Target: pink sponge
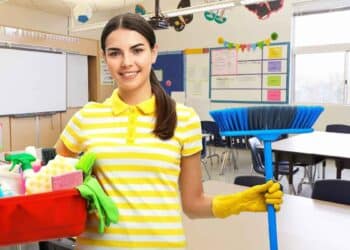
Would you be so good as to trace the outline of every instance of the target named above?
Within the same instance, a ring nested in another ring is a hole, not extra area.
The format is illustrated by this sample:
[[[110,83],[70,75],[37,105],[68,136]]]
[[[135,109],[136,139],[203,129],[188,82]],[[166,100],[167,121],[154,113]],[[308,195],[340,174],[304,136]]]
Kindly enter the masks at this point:
[[[56,176],[52,176],[51,178],[52,186],[52,191],[57,190],[70,189],[75,187],[83,183],[83,176],[82,171],[78,170],[79,171],[75,171],[71,172]]]

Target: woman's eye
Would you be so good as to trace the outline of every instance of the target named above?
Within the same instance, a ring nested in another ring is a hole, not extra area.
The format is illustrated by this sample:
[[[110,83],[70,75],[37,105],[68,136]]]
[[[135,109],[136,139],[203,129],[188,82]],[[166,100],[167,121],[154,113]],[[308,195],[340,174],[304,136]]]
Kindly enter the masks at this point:
[[[136,54],[140,54],[143,50],[142,48],[136,48],[138,49],[134,49],[134,53]]]
[[[108,55],[108,56],[113,57],[117,56],[121,53],[120,52],[114,51],[113,52],[109,52]]]

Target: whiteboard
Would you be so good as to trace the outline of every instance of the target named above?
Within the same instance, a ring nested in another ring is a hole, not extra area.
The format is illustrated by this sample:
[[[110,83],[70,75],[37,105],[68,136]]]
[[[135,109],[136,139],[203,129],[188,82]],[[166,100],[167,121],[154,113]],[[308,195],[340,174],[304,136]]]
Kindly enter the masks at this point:
[[[34,51],[20,50],[16,49],[0,48],[0,115],[10,115],[34,113],[46,112],[61,111],[66,109],[66,56],[62,54]]]
[[[88,101],[88,61],[87,56],[72,54],[67,54],[67,107],[81,107],[85,105]]]

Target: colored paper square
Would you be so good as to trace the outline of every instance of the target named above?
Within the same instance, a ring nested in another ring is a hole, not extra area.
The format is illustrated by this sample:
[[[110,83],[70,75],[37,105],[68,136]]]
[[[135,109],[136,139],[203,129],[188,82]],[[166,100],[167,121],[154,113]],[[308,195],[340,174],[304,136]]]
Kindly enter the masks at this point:
[[[52,188],[53,192],[55,190],[60,190],[74,188],[79,185],[83,183],[83,176],[82,171],[78,170],[79,171],[75,171],[60,175],[51,177]]]
[[[163,81],[163,70],[161,69],[154,69],[154,72],[157,78],[160,82]]]
[[[281,101],[281,90],[268,90],[267,93],[267,100],[270,101]]]
[[[280,87],[281,85],[281,81],[282,77],[279,75],[269,75],[271,76],[267,76],[267,85],[270,87]]]
[[[281,72],[282,68],[282,61],[268,61],[268,72]]]
[[[282,58],[283,52],[283,51],[282,47],[269,47],[268,52],[268,58],[271,59],[278,59]]]

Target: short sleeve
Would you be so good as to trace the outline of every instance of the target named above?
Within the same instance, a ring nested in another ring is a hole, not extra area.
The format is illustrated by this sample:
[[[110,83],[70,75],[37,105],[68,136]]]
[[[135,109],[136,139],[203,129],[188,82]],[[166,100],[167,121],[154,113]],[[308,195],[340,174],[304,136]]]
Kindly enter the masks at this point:
[[[181,156],[189,156],[199,152],[202,150],[202,139],[201,126],[200,119],[196,112],[191,108],[186,108],[189,110],[187,110],[185,118],[182,125],[182,136],[183,134],[182,140],[183,144],[182,147]]]
[[[82,119],[83,121],[82,114],[82,110],[76,112],[67,124],[60,136],[60,139],[65,145],[69,150],[75,153],[79,153],[83,151],[84,151],[82,132],[82,123],[83,125]]]

